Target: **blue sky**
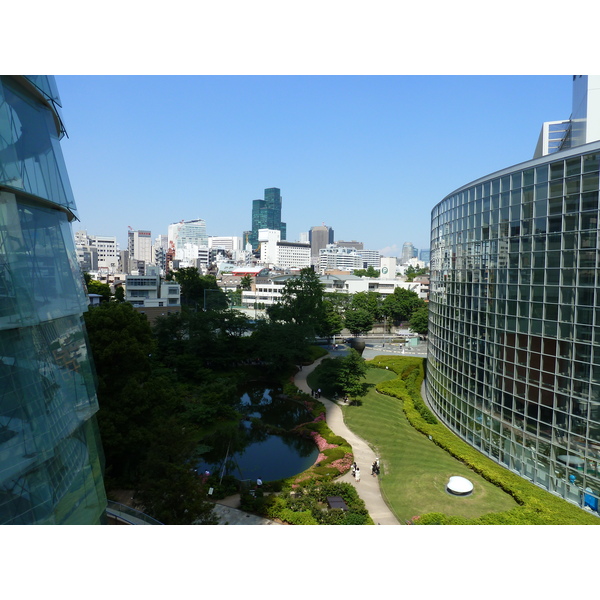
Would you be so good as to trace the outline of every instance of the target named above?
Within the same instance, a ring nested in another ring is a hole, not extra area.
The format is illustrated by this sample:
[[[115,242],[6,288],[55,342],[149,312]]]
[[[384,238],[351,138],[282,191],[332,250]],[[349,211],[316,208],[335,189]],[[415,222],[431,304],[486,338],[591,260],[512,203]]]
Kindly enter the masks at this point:
[[[411,240],[418,249],[429,247],[430,212],[434,205],[457,187],[494,171],[532,158],[542,122],[569,117],[571,109],[571,76],[454,76],[450,75],[322,76],[160,76],[58,75],[57,79],[68,136],[62,146],[81,221],[73,226],[94,235],[115,235],[124,248],[128,226],[166,234],[168,225],[182,219],[206,219],[208,235],[240,235],[251,226],[251,200],[263,197],[264,187],[280,187],[283,199],[282,219],[287,223],[288,239],[295,240],[312,226],[324,223],[334,228],[336,239],[364,241],[365,247],[390,255],[399,255],[403,242]]]

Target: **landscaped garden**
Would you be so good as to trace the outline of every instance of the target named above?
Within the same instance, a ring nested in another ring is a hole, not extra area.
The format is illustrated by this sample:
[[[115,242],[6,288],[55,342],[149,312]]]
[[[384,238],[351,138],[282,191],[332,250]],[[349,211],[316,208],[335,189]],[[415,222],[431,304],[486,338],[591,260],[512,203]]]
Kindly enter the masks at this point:
[[[369,443],[381,458],[382,471],[380,478],[382,491],[389,505],[400,521],[418,524],[600,524],[598,518],[524,480],[487,458],[453,434],[432,415],[421,398],[420,389],[423,378],[423,359],[410,357],[379,356],[372,360],[366,378],[368,391],[359,401],[342,407],[347,426]],[[447,479],[454,475],[464,476],[474,484],[473,494],[464,497],[453,496],[446,492]],[[327,369],[317,369],[308,377],[311,387],[322,387],[321,376]]]

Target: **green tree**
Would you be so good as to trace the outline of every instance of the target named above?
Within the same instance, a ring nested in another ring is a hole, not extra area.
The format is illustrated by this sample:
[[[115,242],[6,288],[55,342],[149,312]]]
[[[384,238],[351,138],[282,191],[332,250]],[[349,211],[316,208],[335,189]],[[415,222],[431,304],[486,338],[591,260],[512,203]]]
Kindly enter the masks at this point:
[[[357,269],[353,271],[353,274],[360,277],[367,277],[376,278],[380,276],[380,271],[376,269],[370,264],[367,269]]]
[[[304,362],[309,353],[309,345],[306,337],[302,329],[293,323],[279,322],[270,322],[262,320],[257,323],[256,328],[251,337],[252,351],[255,356],[266,364],[268,372],[282,374],[294,366]]]
[[[374,322],[374,320],[370,312],[364,308],[349,308],[345,314],[345,327],[350,331],[353,336],[357,336],[366,333],[372,329]]]
[[[371,291],[362,292],[358,292],[352,295],[350,307],[357,310],[358,308],[367,310],[371,316],[374,322],[378,322],[384,319],[383,301],[379,293]]]
[[[115,287],[114,300],[117,302],[124,302],[125,300],[125,293],[124,289],[122,285],[120,285]]]
[[[416,333],[423,335],[426,335],[428,331],[428,317],[429,311],[428,306],[423,306],[423,307],[416,309],[412,314],[409,321],[409,328]]]
[[[323,304],[324,295],[323,291],[324,287],[321,283],[317,274],[310,268],[303,268],[298,276],[288,279],[284,284],[281,301],[267,308],[267,313],[270,319],[295,324],[301,327],[307,337],[313,337],[322,324],[325,316],[325,310]]]
[[[168,278],[176,281],[181,287],[181,301],[182,305],[190,308],[197,309],[216,310],[225,308],[228,306],[226,294],[219,287],[215,276],[211,275],[201,276],[196,267],[185,267],[169,274]]]
[[[240,283],[240,287],[242,291],[250,291],[252,288],[252,277],[249,275],[244,275],[241,279]]]
[[[149,426],[153,418],[153,402],[160,398],[159,387],[156,383],[149,385],[150,376],[152,372],[155,341],[146,317],[135,311],[129,303],[107,303],[92,308],[84,314],[85,321],[98,380],[97,388],[99,408],[97,419],[101,434],[106,460],[108,474],[116,480],[130,480],[135,477],[151,437]]]
[[[107,302],[110,300],[111,294],[110,286],[107,284],[93,279],[89,273],[85,272],[83,274],[85,283],[89,294],[97,294],[101,296],[101,302]]]
[[[367,390],[363,380],[367,372],[367,366],[365,361],[355,349],[351,349],[347,355],[339,360],[336,382],[342,393],[356,399],[365,395]]]
[[[416,292],[398,287],[394,289],[394,293],[386,297],[383,303],[383,309],[386,315],[396,322],[407,321],[415,310],[424,306],[425,304],[424,300],[420,299]]]

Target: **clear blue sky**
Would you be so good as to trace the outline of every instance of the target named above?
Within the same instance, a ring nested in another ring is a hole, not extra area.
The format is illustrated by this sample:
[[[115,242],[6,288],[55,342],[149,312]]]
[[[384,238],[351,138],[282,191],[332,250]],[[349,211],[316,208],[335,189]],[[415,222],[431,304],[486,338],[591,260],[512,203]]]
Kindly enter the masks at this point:
[[[454,189],[491,172],[532,158],[542,121],[568,118],[571,110],[571,76],[549,76],[122,76],[57,76],[68,137],[63,139],[62,146],[81,221],[72,226],[94,235],[115,235],[124,248],[128,226],[166,234],[168,224],[184,219],[206,219],[208,235],[240,235],[251,226],[251,200],[263,197],[264,187],[279,187],[283,198],[282,219],[287,222],[288,240],[297,240],[300,233],[323,223],[334,228],[336,240],[357,240],[387,255],[399,255],[404,241],[412,241],[417,248],[429,248],[430,213],[433,206]]]

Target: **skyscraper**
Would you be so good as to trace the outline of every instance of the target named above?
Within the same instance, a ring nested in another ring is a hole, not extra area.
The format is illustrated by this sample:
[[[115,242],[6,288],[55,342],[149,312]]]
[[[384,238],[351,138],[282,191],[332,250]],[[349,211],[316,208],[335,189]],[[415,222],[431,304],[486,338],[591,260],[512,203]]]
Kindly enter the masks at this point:
[[[320,250],[326,248],[328,244],[334,244],[334,229],[323,224],[322,226],[315,226],[310,228],[309,235],[309,239],[311,246],[311,255],[316,261],[318,264]]]
[[[253,200],[252,211],[252,230],[247,239],[255,251],[258,247],[258,231],[261,229],[278,230],[281,234],[281,240],[286,240],[286,223],[281,221],[282,199],[279,188],[268,188],[264,190],[264,200],[259,199]]]
[[[100,443],[95,417],[98,407],[92,363],[82,317],[88,306],[74,244],[70,222],[76,218],[76,208],[59,144],[64,131],[58,107],[60,102],[54,79],[47,76],[0,76],[0,524],[96,524],[103,520],[107,502],[103,484]]]

